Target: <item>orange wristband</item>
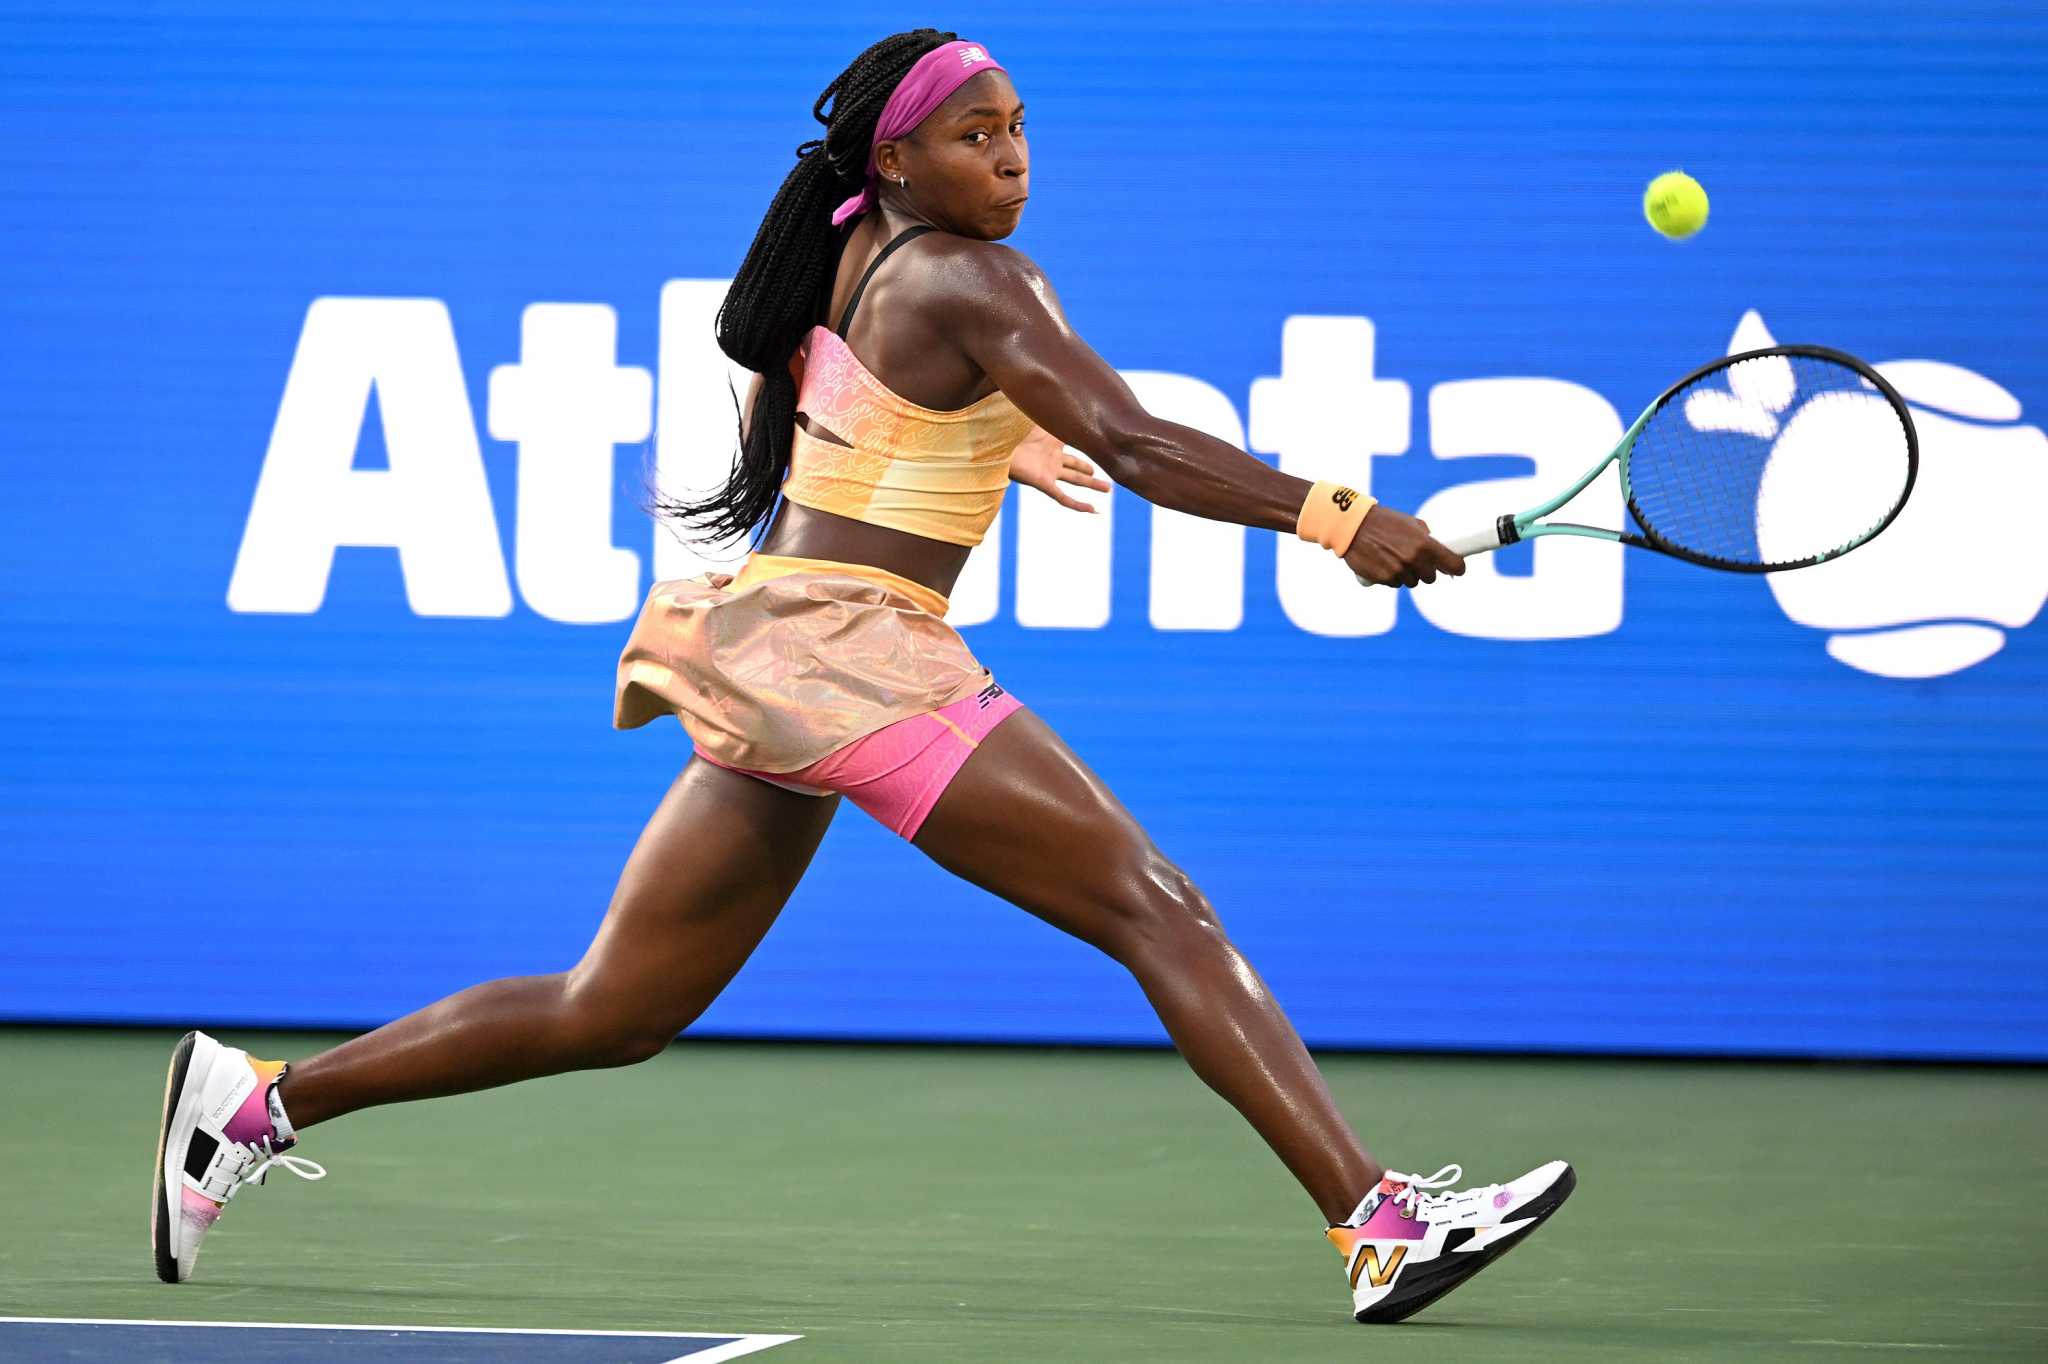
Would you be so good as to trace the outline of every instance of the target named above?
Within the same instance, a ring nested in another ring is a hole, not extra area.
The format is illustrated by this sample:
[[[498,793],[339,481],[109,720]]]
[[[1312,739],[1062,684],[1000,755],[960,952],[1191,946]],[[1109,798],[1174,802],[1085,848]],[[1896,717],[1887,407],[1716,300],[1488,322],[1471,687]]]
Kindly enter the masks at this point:
[[[1376,499],[1343,485],[1328,481],[1315,481],[1298,516],[1297,533],[1300,539],[1316,542],[1340,555],[1348,550],[1364,517],[1376,503]]]

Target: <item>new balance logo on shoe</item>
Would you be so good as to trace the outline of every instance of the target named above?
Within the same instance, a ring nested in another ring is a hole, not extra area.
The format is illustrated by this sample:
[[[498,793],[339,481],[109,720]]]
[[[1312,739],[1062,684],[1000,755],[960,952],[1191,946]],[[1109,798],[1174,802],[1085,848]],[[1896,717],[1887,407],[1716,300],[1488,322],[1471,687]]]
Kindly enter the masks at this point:
[[[1366,1277],[1373,1288],[1383,1288],[1390,1283],[1405,1258],[1408,1248],[1406,1244],[1397,1245],[1383,1265],[1376,1247],[1365,1243],[1358,1249],[1350,1279],[1351,1285],[1355,1290],[1361,1277]]]

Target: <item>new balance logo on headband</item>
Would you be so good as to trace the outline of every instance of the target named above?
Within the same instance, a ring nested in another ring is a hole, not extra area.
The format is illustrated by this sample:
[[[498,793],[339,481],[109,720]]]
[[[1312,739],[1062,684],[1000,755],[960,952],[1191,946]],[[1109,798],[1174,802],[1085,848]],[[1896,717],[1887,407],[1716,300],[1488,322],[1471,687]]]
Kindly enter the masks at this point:
[[[987,55],[983,49],[977,45],[969,45],[962,48],[957,51],[961,61],[964,66],[988,60]]]

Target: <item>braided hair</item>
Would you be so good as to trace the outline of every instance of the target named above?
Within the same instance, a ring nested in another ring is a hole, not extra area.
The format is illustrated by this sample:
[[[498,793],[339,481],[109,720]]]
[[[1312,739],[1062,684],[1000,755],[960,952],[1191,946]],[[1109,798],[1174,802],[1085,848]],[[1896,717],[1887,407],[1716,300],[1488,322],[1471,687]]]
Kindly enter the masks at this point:
[[[863,186],[873,138],[886,100],[917,60],[957,35],[927,28],[889,36],[863,51],[817,98],[812,114],[827,132],[796,147],[797,162],[778,190],[716,317],[719,348],[733,361],[764,376],[737,460],[724,486],[701,500],[656,498],[655,510],[712,541],[730,540],[761,530],[771,513],[790,458],[798,390],[787,364],[804,336],[826,313],[847,233],[829,222],[836,204]]]

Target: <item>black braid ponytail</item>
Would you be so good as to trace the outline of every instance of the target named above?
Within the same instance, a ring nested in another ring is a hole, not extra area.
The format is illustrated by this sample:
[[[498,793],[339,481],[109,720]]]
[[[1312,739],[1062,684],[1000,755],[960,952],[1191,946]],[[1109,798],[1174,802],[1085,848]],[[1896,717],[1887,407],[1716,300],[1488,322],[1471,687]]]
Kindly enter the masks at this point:
[[[957,35],[928,28],[892,35],[864,50],[818,97],[812,112],[827,132],[796,148],[797,163],[778,190],[717,315],[717,340],[727,357],[764,377],[735,465],[724,487],[702,500],[656,498],[654,510],[711,541],[726,541],[760,531],[771,513],[790,458],[798,391],[787,364],[805,335],[827,310],[846,233],[829,222],[834,207],[864,185],[868,158],[879,117],[888,97],[919,58]]]

